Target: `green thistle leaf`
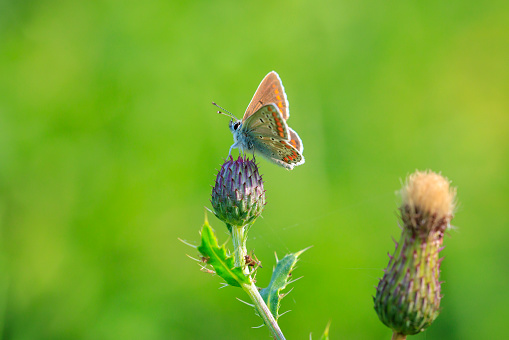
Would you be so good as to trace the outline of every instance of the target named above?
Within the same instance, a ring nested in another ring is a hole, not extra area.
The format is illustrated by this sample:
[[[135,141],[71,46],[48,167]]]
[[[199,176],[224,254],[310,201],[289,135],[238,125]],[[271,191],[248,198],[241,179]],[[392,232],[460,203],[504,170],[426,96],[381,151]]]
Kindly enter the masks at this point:
[[[268,286],[260,291],[260,294],[276,320],[280,317],[278,313],[280,305],[280,302],[284,296],[280,293],[287,286],[290,273],[293,269],[298,260],[298,258],[307,248],[295,253],[287,255],[282,259],[278,261],[273,273],[271,280]]]
[[[220,248],[218,245],[217,239],[212,229],[209,224],[207,218],[201,231],[201,244],[197,249],[204,257],[208,258],[208,264],[212,265],[217,275],[224,279],[229,285],[239,287],[243,284],[249,284],[250,282],[249,278],[245,276],[240,267],[235,267],[234,262],[234,258],[232,255],[228,256],[224,244]]]

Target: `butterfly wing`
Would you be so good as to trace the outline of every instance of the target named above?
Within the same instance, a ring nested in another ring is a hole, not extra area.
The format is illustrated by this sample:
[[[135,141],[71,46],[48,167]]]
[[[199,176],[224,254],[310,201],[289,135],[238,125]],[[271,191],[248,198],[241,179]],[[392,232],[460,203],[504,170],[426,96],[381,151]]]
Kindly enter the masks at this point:
[[[289,129],[281,113],[275,104],[271,103],[262,107],[243,122],[242,128],[249,134],[254,134],[265,137],[276,137],[283,140],[289,140],[290,136]]]
[[[301,140],[297,133],[292,129],[289,127],[288,127],[290,138],[290,144],[302,154],[303,152],[303,145]]]
[[[273,104],[269,104],[260,109],[248,118],[244,124],[247,130],[252,131],[256,131],[257,134],[264,136],[277,136],[284,140],[288,140],[291,145],[302,154],[303,152],[303,145],[301,140],[297,133],[286,124],[278,108]],[[274,130],[274,127],[279,130]]]
[[[275,104],[269,104],[262,107],[248,118],[243,124],[242,129],[242,133],[248,140],[246,145],[253,144],[254,151],[274,163],[291,170],[296,166],[304,163],[304,158],[302,154],[302,142],[296,133],[288,127],[278,108]]]
[[[275,140],[269,137],[262,137],[263,138],[259,138],[258,143],[256,143],[255,150],[259,154],[260,154],[268,160],[287,169],[292,169],[296,166],[303,164],[305,160],[302,154],[296,149],[287,141],[283,140]]]
[[[258,87],[249,105],[246,110],[243,118],[243,122],[247,120],[252,115],[259,110],[260,107],[273,102],[278,108],[284,120],[289,119],[289,105],[280,76],[274,71],[272,71],[267,74]]]

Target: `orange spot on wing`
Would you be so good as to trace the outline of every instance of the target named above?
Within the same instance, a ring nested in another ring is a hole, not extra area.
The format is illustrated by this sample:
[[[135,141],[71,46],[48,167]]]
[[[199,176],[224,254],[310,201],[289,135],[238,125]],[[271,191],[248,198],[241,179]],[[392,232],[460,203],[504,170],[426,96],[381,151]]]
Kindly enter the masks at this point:
[[[268,111],[272,111],[272,107],[270,106],[267,107]]]
[[[278,107],[282,108],[283,106],[281,101],[279,102],[278,103]]]
[[[280,128],[282,125],[280,121],[276,121],[276,123]]]
[[[279,94],[279,90],[276,88],[275,90],[275,94],[278,95]],[[275,85],[274,86],[275,88]]]
[[[280,132],[280,135],[283,139],[284,137],[284,133],[282,132]]]
[[[293,146],[296,147],[297,147],[297,145],[296,141],[292,139],[291,141],[290,141]]]
[[[277,100],[281,100],[281,98],[278,94],[276,97]]]
[[[278,129],[281,133],[283,130],[284,129],[280,126],[279,125]]]
[[[285,157],[282,159],[286,162],[288,162],[288,158],[286,157]]]

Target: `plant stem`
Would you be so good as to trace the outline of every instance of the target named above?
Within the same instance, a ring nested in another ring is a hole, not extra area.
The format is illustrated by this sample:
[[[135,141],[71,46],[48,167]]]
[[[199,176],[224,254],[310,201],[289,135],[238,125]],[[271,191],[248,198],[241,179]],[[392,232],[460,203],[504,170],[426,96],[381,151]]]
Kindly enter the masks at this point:
[[[282,332],[272,314],[265,303],[254,283],[250,284],[243,284],[242,288],[249,295],[253,302],[256,310],[274,336],[275,339],[280,340],[286,340]]]
[[[253,302],[257,312],[263,320],[266,326],[269,328],[275,339],[280,340],[286,340],[277,322],[264,301],[254,283],[250,279],[251,283],[242,285],[243,290],[247,293]],[[241,267],[246,275],[250,275],[249,269],[245,264],[245,257],[247,254],[246,241],[247,237],[246,233],[248,226],[236,227],[238,226],[231,226],[231,234],[234,247],[234,252],[235,266]]]
[[[404,334],[400,333],[396,331],[393,331],[393,334],[391,340],[406,340],[407,336]]]
[[[231,229],[232,240],[234,248],[234,252],[235,266],[242,268],[243,272],[247,275],[249,275],[249,271],[245,263],[245,257],[247,254],[246,241],[245,226],[240,227],[232,226]]]

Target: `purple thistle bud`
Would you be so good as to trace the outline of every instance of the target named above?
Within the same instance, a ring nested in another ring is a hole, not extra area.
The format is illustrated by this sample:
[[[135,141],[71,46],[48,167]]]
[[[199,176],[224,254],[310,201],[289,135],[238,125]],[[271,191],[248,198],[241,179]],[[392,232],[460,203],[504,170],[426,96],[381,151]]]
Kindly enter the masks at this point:
[[[212,192],[212,197],[211,202],[216,216],[227,224],[229,229],[231,225],[239,227],[251,224],[262,212],[266,203],[265,200],[265,191],[263,187],[263,181],[255,162],[245,157],[240,156],[236,161],[231,157],[226,161],[218,172]]]
[[[403,228],[400,240],[396,244],[396,249],[390,260],[384,275],[377,288],[375,300],[375,309],[381,321],[396,333],[402,336],[415,334],[425,330],[438,316],[441,296],[440,292],[441,288],[439,277],[441,259],[438,253],[443,249],[442,245],[444,233],[450,225],[455,205],[455,189],[450,188],[448,181],[440,175],[429,171],[425,172],[417,171],[409,177],[401,190],[402,202],[400,209]]]

